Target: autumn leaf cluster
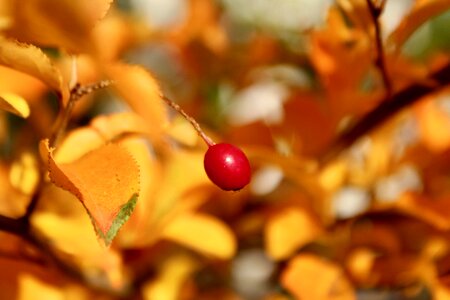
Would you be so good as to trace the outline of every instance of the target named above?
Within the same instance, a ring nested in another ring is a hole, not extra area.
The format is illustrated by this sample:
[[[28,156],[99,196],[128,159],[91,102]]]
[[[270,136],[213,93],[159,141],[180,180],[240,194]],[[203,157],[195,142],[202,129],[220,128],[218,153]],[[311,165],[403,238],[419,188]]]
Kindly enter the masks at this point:
[[[383,296],[410,299],[450,299],[450,35],[449,0],[398,1],[394,0],[281,1],[201,0],[170,1],[54,0],[2,0],[0,10],[0,299],[308,299],[366,299]],[[249,185],[238,192],[223,192],[208,179],[203,167],[209,139],[227,142],[242,148],[250,160],[253,176]]]

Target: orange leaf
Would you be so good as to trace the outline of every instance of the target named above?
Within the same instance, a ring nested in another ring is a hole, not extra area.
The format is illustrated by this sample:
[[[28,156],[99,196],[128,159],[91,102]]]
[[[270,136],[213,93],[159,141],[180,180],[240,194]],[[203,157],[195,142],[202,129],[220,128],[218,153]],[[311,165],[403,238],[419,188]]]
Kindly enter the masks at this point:
[[[74,194],[82,203],[91,217],[99,235],[109,245],[121,226],[126,222],[135,206],[137,200],[139,189],[139,170],[135,161],[128,151],[116,144],[108,144],[97,149],[85,155],[79,159],[71,163],[63,164],[58,164],[53,160],[52,150],[48,149],[49,153],[49,168],[51,180],[58,186]]]
[[[0,37],[0,64],[25,73],[39,79],[53,89],[58,91],[62,91],[62,78],[60,72],[55,68],[50,60],[42,51],[42,50],[32,45],[25,44],[10,40]]]
[[[354,291],[351,285],[340,267],[331,262],[317,256],[309,254],[300,254],[290,261],[287,268],[282,274],[281,282],[284,287],[288,290],[298,299],[347,300],[351,300],[356,299]]]

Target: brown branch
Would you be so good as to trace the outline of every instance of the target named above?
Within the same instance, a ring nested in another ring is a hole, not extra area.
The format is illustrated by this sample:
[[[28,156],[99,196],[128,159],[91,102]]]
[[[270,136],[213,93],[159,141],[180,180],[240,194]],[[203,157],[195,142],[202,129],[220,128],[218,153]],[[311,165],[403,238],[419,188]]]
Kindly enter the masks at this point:
[[[337,137],[331,145],[321,157],[320,162],[325,163],[331,160],[358,139],[372,130],[403,109],[419,100],[425,96],[443,89],[445,86],[450,84],[450,64],[448,64],[431,75],[429,79],[434,84],[416,84],[394,94],[390,99],[386,98],[373,110],[367,114]]]
[[[374,26],[375,32],[376,54],[375,63],[381,74],[383,83],[386,93],[386,98],[390,99],[392,95],[393,91],[392,85],[389,78],[387,69],[382,41],[380,24],[379,19],[385,5],[385,1],[381,2],[380,6],[376,6],[371,0],[366,0]]]

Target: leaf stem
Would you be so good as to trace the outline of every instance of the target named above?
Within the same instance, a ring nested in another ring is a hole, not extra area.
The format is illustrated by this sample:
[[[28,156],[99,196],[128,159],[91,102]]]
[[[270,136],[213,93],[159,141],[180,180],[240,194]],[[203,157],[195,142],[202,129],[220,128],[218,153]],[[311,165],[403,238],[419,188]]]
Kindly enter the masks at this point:
[[[193,127],[197,132],[198,134],[204,141],[208,146],[213,146],[215,143],[208,135],[204,133],[199,124],[194,118],[189,115],[176,103],[164,95],[162,95],[162,99],[171,107],[174,109],[184,117]]]

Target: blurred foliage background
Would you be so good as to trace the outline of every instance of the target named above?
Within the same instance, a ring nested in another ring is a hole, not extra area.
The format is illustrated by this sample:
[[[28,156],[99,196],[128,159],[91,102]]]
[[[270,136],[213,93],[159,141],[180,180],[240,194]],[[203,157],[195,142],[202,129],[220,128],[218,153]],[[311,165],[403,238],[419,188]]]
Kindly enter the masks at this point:
[[[27,0],[4,0],[0,1],[0,256],[0,297],[6,299],[264,299],[269,300],[304,299],[450,299],[450,30],[450,4],[448,0],[276,0],[115,0]],[[203,169],[204,144],[190,123],[164,103],[162,94],[178,103],[216,141],[226,141],[244,149],[252,165],[253,176],[250,185],[238,192],[224,192],[210,183]]]

